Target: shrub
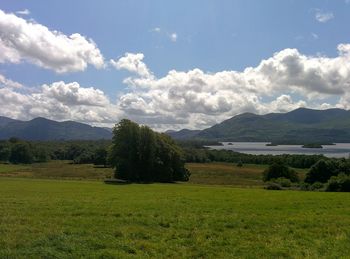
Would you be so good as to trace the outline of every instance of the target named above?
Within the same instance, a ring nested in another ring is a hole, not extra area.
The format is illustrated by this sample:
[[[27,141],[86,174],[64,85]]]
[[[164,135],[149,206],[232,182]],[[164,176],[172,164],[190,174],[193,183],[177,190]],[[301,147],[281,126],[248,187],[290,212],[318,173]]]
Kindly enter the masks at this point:
[[[319,182],[316,182],[314,183],[309,187],[311,191],[315,191],[322,190],[324,188],[324,184]]]
[[[317,162],[311,167],[306,176],[305,181],[306,182],[311,184],[317,182],[325,183],[329,180],[331,176],[334,176],[338,174],[337,166],[334,161],[328,160],[330,161],[320,160]]]
[[[277,183],[271,182],[269,182],[265,187],[265,189],[270,190],[283,190],[282,186]]]
[[[350,192],[350,176],[344,174],[340,174],[337,176],[332,176],[328,182],[327,183],[326,187],[326,191],[333,192]]]
[[[291,187],[292,185],[292,184],[291,180],[284,177],[280,177],[280,178],[270,180],[273,182],[278,184],[283,187]]]
[[[242,161],[240,161],[237,163],[237,167],[242,167],[243,165]]]
[[[293,170],[288,167],[282,163],[274,163],[268,167],[264,172],[263,175],[263,179],[265,182],[274,179],[280,178],[282,177],[288,179],[292,182],[298,182],[299,180],[297,173]]]

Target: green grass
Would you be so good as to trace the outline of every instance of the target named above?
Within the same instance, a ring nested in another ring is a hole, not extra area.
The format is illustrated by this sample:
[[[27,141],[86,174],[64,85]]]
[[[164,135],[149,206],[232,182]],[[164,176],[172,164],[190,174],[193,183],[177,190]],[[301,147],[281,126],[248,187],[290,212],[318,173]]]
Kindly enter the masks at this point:
[[[0,176],[4,176],[9,173],[11,173],[22,170],[26,170],[31,166],[25,165],[21,165],[5,164],[1,164],[0,162]]]
[[[37,163],[29,165],[12,165],[0,164],[0,176],[13,177],[45,178],[66,179],[101,179],[110,178],[113,174],[113,169],[109,168],[100,167],[96,167],[90,164],[73,164],[69,161],[52,161],[45,163]]]
[[[250,189],[182,184],[158,184],[106,185],[98,181],[74,181],[7,178],[2,177],[0,183],[0,258],[129,258],[238,258],[347,258],[350,247],[350,196],[345,193],[332,193],[285,191],[268,191],[256,188]]]
[[[73,164],[69,161],[52,161],[45,163],[37,163],[29,165],[20,165],[0,164],[0,176],[10,177],[33,178],[68,179],[76,180],[80,179],[99,180],[112,177],[115,170],[109,168],[97,167],[91,164]],[[262,165],[246,164],[242,167],[238,167],[232,163],[189,163],[185,166],[190,170],[191,174],[190,183],[197,184],[224,185],[229,185],[239,187],[257,187],[263,185],[262,178],[262,172],[266,169],[267,165]],[[300,169],[296,169],[302,179],[304,177],[306,170]]]
[[[255,187],[262,186],[265,184],[262,180],[262,173],[267,167],[267,165],[246,164],[242,167],[238,167],[232,163],[189,163],[185,166],[191,171],[190,183],[200,184],[229,185],[239,187]],[[301,179],[304,179],[307,169],[293,169],[297,171]]]

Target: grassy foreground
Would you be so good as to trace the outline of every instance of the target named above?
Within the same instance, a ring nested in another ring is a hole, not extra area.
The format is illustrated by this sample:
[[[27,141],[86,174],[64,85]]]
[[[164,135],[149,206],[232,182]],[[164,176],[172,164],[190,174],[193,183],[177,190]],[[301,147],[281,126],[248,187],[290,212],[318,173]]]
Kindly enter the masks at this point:
[[[106,185],[97,181],[68,181],[8,178],[0,177],[0,258],[75,258],[79,257],[102,258],[143,258],[147,257],[164,258],[230,258],[234,257],[253,258],[269,258],[273,257],[288,258],[334,258],[347,257],[350,249],[350,196],[346,193],[331,193],[280,191],[268,191],[261,189],[243,189],[223,187],[211,187],[186,184]]]

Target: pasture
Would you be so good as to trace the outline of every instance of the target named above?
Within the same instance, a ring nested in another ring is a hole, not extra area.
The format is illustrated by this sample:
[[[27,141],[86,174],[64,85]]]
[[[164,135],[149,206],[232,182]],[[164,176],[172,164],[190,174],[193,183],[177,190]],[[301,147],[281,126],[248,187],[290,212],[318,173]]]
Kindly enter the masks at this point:
[[[262,189],[261,173],[266,166],[254,165],[245,165],[241,168],[225,163],[199,164],[186,164],[193,174],[189,183],[165,184],[148,184],[106,185],[100,180],[113,174],[113,170],[106,168],[97,168],[91,165],[73,165],[66,161],[37,164],[26,166],[0,165],[0,258],[77,258],[81,257],[96,258],[234,258],[240,257],[245,258],[333,258],[346,257],[350,248],[350,196],[346,193],[305,192],[297,191],[269,191]]]

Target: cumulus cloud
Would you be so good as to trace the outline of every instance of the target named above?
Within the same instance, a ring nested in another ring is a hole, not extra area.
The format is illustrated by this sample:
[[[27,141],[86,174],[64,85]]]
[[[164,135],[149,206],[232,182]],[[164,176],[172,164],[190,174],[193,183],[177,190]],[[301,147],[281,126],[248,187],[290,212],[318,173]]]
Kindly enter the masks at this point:
[[[25,119],[41,116],[59,120],[73,120],[100,125],[112,125],[124,117],[149,125],[158,130],[189,128],[204,128],[244,112],[253,112],[259,114],[274,112],[286,112],[301,107],[307,107],[323,109],[334,107],[350,109],[350,44],[341,44],[337,46],[338,54],[334,57],[304,55],[296,49],[285,49],[275,53],[269,58],[262,60],[256,67],[248,67],[242,71],[221,71],[214,73],[203,71],[197,68],[187,71],[172,70],[162,77],[156,77],[149,67],[144,62],[144,55],[140,53],[127,53],[123,56],[110,62],[117,70],[128,70],[132,74],[123,81],[128,87],[125,93],[120,93],[116,101],[112,101],[99,89],[92,87],[83,87],[75,82],[70,83],[58,82],[43,85],[34,92],[27,92],[20,91],[15,82],[0,76],[0,111],[2,115],[21,119]]]
[[[144,55],[128,53],[119,60],[122,65],[115,67],[119,69],[125,69],[136,74],[123,81],[130,86],[128,93],[120,96],[118,106],[125,116],[133,119],[142,123],[147,123],[154,127],[169,128],[203,128],[243,112],[267,113],[272,112],[285,112],[300,107],[326,108],[332,106],[347,108],[350,98],[347,94],[350,89],[350,44],[339,44],[338,49],[338,56],[332,57],[303,55],[297,49],[285,49],[262,61],[255,67],[248,67],[241,72],[237,71],[223,71],[215,73],[205,72],[199,69],[194,69],[186,72],[173,70],[169,71],[164,77],[158,78],[154,76],[148,77],[151,73],[148,67],[142,61]],[[335,97],[340,98],[339,103],[327,106],[325,99]],[[132,59],[127,63],[125,57],[138,56],[136,64]],[[142,62],[142,69],[138,69],[138,62]],[[139,72],[139,70],[148,72]]]
[[[12,79],[8,79],[4,76],[0,74],[0,88],[5,88],[3,87],[10,88],[22,88],[23,86],[22,84],[11,80]]]
[[[17,63],[24,61],[29,62],[44,68],[53,70],[58,73],[84,71],[89,64],[101,69],[104,65],[104,59],[96,45],[91,39],[87,39],[83,36],[77,33],[68,36],[58,31],[51,30],[43,25],[29,21],[12,14],[6,13],[0,10],[0,63],[10,62]]]
[[[117,122],[120,117],[118,107],[110,101],[106,95],[100,90],[90,87],[81,87],[77,82],[67,83],[61,81],[53,83],[49,85],[45,84],[34,91],[26,92],[19,92],[17,88],[7,87],[0,88],[0,114],[6,116],[13,118],[26,120],[40,116],[56,120],[73,120],[98,125],[103,125],[110,126]]]
[[[316,20],[321,23],[325,23],[334,18],[334,14],[331,12],[324,12],[321,10],[316,10],[315,17]]]
[[[126,53],[124,57],[122,57],[117,60],[115,60],[111,59],[110,62],[112,66],[119,70],[122,69],[129,70],[127,71],[135,73],[138,75],[143,78],[148,78],[153,77],[152,73],[149,70],[144,62],[142,61],[144,57],[144,54],[140,53],[132,54],[134,53]]]

